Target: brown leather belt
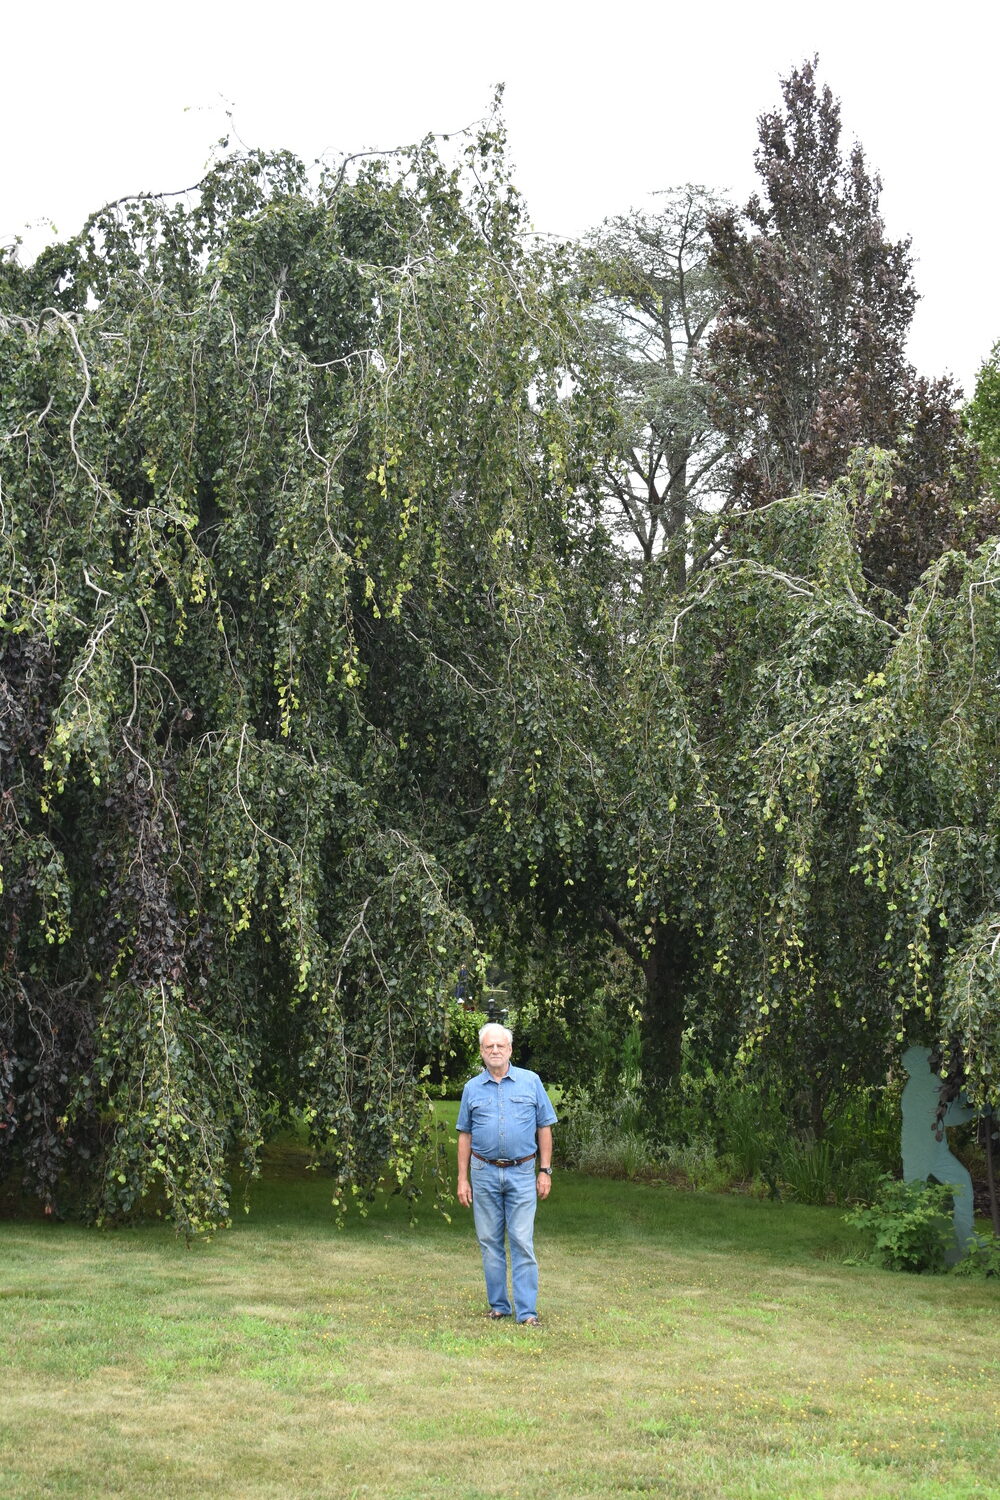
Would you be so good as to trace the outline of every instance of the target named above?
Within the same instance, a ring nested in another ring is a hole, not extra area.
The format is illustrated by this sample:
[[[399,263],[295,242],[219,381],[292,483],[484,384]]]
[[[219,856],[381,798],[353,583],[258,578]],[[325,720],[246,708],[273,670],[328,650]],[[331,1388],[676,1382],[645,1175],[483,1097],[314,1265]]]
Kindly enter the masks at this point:
[[[473,1150],[471,1153],[477,1159],[491,1165],[501,1168],[507,1168],[517,1166],[534,1159],[535,1154],[534,1152],[527,1156],[517,1159],[489,1159],[482,1156]]]

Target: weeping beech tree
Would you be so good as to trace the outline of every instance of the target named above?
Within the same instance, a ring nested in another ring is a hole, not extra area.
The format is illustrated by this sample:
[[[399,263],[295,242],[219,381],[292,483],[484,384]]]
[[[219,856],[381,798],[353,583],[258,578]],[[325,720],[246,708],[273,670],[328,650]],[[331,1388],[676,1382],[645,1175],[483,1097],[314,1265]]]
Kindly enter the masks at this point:
[[[679,597],[652,611],[626,591],[604,590],[587,630],[607,644],[584,659],[578,630],[563,612],[547,612],[547,631],[528,649],[532,615],[512,657],[521,693],[509,735],[491,765],[490,808],[479,831],[500,872],[494,890],[532,924],[540,944],[600,964],[613,944],[634,962],[633,1013],[641,1022],[643,1080],[650,1112],[667,1114],[687,1037],[692,1056],[741,1057],[768,1070],[818,1134],[843,1097],[860,1084],[882,1085],[905,1044],[919,1039],[935,1046],[982,1103],[994,1098],[1000,1028],[994,990],[1000,886],[996,777],[1000,739],[1000,699],[994,673],[1000,600],[997,543],[941,557],[926,574],[907,605],[868,583],[862,561],[866,530],[893,495],[894,458],[875,450],[854,455],[847,474],[823,492],[778,500],[726,522],[725,546]]]
[[[188,195],[129,199],[96,214],[75,240],[47,251],[32,268],[0,264],[0,758],[0,1172],[18,1174],[53,1209],[60,1180],[85,1183],[99,1221],[151,1204],[191,1233],[228,1219],[234,1151],[254,1159],[267,1118],[298,1110],[336,1173],[335,1200],[388,1174],[408,1191],[421,1128],[419,1065],[443,1041],[456,969],[477,957],[468,891],[489,908],[490,864],[471,847],[504,717],[486,709],[539,598],[568,601],[585,570],[573,508],[581,457],[595,433],[564,399],[570,317],[557,281],[523,249],[520,202],[504,176],[502,131],[492,124],[446,163],[431,143],[388,159],[366,159],[315,180],[289,155],[229,158]]]
[[[929,569],[901,615],[865,584],[857,520],[892,492],[892,460],[872,453],[826,493],[778,502],[740,523],[731,554],[691,601],[685,619],[686,650],[695,661],[721,660],[715,701],[718,731],[743,723],[730,737],[729,780],[720,792],[726,835],[716,872],[711,990],[718,1013],[732,1017],[734,1043],[808,1098],[817,1132],[834,1100],[858,1083],[881,1084],[906,1043],[920,1040],[938,1049],[943,1065],[984,1108],[996,1103],[1000,1048],[996,966],[1000,923],[1000,840],[996,780],[1000,735],[1000,699],[994,670],[1000,625],[1000,552],[995,538],[970,555],[948,552]]]

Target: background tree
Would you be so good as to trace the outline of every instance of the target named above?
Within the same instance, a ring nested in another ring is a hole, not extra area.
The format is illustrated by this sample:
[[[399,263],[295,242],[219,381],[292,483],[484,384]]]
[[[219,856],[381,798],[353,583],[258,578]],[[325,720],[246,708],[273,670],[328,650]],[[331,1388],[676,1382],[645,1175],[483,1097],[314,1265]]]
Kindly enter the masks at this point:
[[[883,437],[886,414],[894,411],[896,392],[906,372],[905,343],[916,300],[908,242],[888,242],[879,208],[880,182],[870,174],[860,145],[842,152],[840,107],[828,87],[818,88],[815,61],[805,63],[782,82],[784,110],[761,115],[755,160],[763,191],[742,210],[725,209],[710,220],[711,263],[724,292],[721,317],[709,341],[716,409],[735,459],[734,482],[739,502],[748,506],[810,489],[843,471],[851,448]]]
[[[971,436],[980,454],[985,478],[995,499],[1000,498],[1000,343],[998,343],[980,369],[974,394],[965,414]]]
[[[616,528],[640,559],[647,585],[659,573],[675,591],[685,585],[691,516],[718,483],[722,445],[708,414],[708,399],[697,361],[718,308],[719,291],[707,264],[710,246],[706,226],[710,214],[721,211],[721,201],[702,188],[688,187],[663,194],[664,203],[656,214],[638,212],[608,220],[587,240],[580,266],[593,311],[588,321],[598,360],[610,377],[624,424],[621,445],[601,477],[617,510]]]
[[[905,345],[916,301],[909,241],[888,241],[879,206],[881,183],[869,170],[861,146],[842,151],[840,106],[827,86],[819,89],[814,59],[782,81],[784,108],[761,116],[756,164],[762,187],[741,212],[726,209],[710,218],[711,268],[722,290],[722,311],[709,340],[713,414],[731,452],[733,500],[740,509],[823,487],[845,472],[850,452],[861,445],[897,451],[897,477],[879,516],[864,518],[866,572],[871,580],[905,597],[927,565],[946,547],[982,538],[982,530],[969,537],[963,519],[979,502],[975,460],[963,439],[958,390],[946,379],[930,382],[917,376],[905,359]]]

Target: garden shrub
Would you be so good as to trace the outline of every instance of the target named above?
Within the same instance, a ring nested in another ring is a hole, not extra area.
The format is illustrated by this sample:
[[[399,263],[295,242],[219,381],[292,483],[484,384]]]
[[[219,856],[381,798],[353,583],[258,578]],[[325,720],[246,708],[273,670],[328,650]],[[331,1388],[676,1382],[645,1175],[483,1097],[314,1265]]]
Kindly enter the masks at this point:
[[[694,1138],[685,1144],[668,1147],[666,1153],[666,1162],[671,1171],[681,1174],[695,1191],[723,1191],[732,1185],[734,1176],[733,1162],[727,1157],[720,1156],[713,1140],[709,1135]]]
[[[488,1020],[486,1013],[478,1010],[467,1010],[455,1002],[449,1015],[446,1040],[442,1048],[427,1065],[426,1072],[428,1091],[436,1098],[459,1098],[465,1083],[482,1066],[479,1048],[479,1030]]]
[[[563,1100],[557,1146],[562,1165],[600,1175],[624,1177],[664,1175],[702,1191],[747,1190],[810,1205],[864,1203],[877,1198],[883,1181],[898,1169],[900,1145],[898,1090],[861,1088],[842,1098],[822,1137],[793,1123],[794,1111],[780,1089],[738,1068],[723,1072],[708,1067],[688,1069],[670,1087],[669,1100],[655,1131],[649,1130],[637,1069],[630,1066],[613,1094],[605,1087],[573,1090]]]
[[[1000,1276],[1000,1237],[986,1238],[976,1235],[970,1241],[964,1255],[952,1268],[955,1275],[988,1277]]]
[[[947,1268],[947,1257],[954,1244],[952,1206],[954,1187],[929,1181],[899,1181],[886,1176],[874,1201],[845,1215],[845,1221],[868,1237],[870,1244],[867,1259],[886,1269],[913,1272],[944,1272]]]
[[[631,1090],[624,1090],[612,1105],[584,1092],[577,1093],[561,1112],[560,1124],[555,1134],[555,1146],[558,1163],[562,1166],[594,1175],[629,1179],[657,1174],[663,1165],[648,1137],[637,1126],[640,1108],[637,1096]]]

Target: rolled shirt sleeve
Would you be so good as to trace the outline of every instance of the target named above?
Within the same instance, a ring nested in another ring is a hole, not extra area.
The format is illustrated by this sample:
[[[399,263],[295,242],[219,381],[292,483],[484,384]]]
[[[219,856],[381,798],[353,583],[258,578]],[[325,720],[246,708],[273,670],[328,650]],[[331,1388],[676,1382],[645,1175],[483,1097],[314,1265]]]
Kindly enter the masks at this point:
[[[532,1074],[536,1089],[536,1128],[551,1126],[558,1122],[557,1115],[538,1074]]]

